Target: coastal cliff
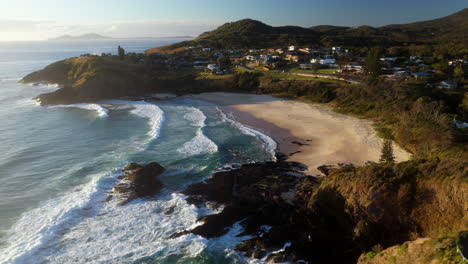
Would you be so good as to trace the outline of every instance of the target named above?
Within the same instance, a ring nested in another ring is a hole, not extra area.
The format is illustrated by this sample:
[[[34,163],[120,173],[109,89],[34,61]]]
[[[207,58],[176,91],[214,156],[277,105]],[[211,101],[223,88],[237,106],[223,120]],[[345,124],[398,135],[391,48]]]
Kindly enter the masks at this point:
[[[111,58],[92,56],[66,59],[52,64],[43,69],[25,76],[21,81],[25,83],[35,83],[40,82],[55,83],[64,87],[53,92],[39,95],[37,98],[43,105],[52,104],[68,104],[86,102],[95,102],[101,100],[123,97],[142,96],[154,93],[171,92],[176,94],[180,94],[197,91],[208,91],[226,89],[232,86],[229,81],[221,80],[198,80],[193,76],[183,74],[173,71],[169,71],[156,67],[151,67],[147,65],[124,62]]]
[[[299,263],[300,260],[323,263],[356,263],[359,258],[360,263],[386,263],[384,262],[365,262],[379,253],[386,254],[381,250],[419,239],[424,239],[434,241],[453,241],[457,233],[468,228],[466,201],[468,200],[468,181],[466,177],[467,162],[463,160],[453,160],[450,164],[446,161],[434,160],[419,160],[404,162],[393,166],[383,165],[369,165],[358,168],[350,166],[332,169],[324,180],[304,175],[300,164],[280,160],[275,163],[271,162],[247,165],[235,170],[218,172],[210,180],[190,186],[184,193],[190,196],[188,202],[199,205],[205,202],[225,205],[224,209],[218,214],[205,217],[201,220],[203,224],[193,229],[174,234],[172,238],[188,233],[194,233],[208,238],[217,237],[225,234],[231,225],[239,221],[244,228],[244,233],[253,237],[236,247],[248,257],[258,258],[266,261]],[[419,249],[421,254],[429,254],[438,248],[440,243],[433,243]],[[445,250],[452,252],[455,247],[453,243],[446,242]],[[462,258],[456,254],[450,257],[456,260]]]

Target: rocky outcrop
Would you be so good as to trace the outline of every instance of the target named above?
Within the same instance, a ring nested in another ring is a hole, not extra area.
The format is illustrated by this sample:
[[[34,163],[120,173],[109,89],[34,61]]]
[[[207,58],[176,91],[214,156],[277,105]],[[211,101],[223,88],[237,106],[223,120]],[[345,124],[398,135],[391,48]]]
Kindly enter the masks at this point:
[[[161,165],[155,162],[153,162],[146,165],[141,165],[134,163],[127,164],[123,170],[124,174],[120,177],[121,181],[114,187],[113,191],[118,197],[120,205],[126,204],[134,199],[147,196],[154,195],[162,189],[163,185],[158,178],[165,170]],[[113,198],[111,196],[107,199]]]
[[[204,223],[191,230],[185,230],[172,235],[171,238],[190,233],[197,234],[208,238],[217,237],[227,233],[234,223],[239,222],[244,228],[244,235],[249,235],[253,238],[244,242],[236,248],[247,256],[275,262],[294,262],[299,260],[316,261],[333,260],[340,261],[344,259],[342,254],[333,254],[339,252],[344,252],[347,248],[336,244],[334,238],[340,236],[333,231],[321,229],[320,219],[311,214],[311,211],[306,208],[307,200],[315,189],[319,187],[320,179],[303,174],[305,167],[301,164],[280,159],[276,162],[270,162],[254,164],[247,164],[237,169],[215,173],[212,178],[202,183],[193,184],[184,191],[189,197],[187,202],[198,205],[208,202],[225,205],[223,209],[219,214],[209,215],[199,220]],[[313,255],[310,250],[314,249]]]
[[[323,180],[301,174],[303,167],[280,158],[277,162],[244,165],[237,169],[215,173],[213,177],[207,181],[190,186],[184,193],[188,195],[188,202],[198,205],[208,202],[225,205],[221,213],[201,218],[202,224],[191,230],[184,230],[171,236],[176,237],[190,232],[209,238],[220,236],[228,232],[230,226],[239,221],[244,228],[244,235],[249,235],[253,237],[237,246],[237,250],[244,252],[246,256],[273,262],[297,262],[301,260],[328,263],[356,263],[360,255],[377,248],[376,252],[415,239],[426,237],[431,240],[467,228],[467,209],[466,204],[468,192],[467,164],[462,160],[414,160],[394,165],[371,164],[363,167],[343,166],[326,166],[328,175]],[[452,243],[444,240],[439,250],[453,250]],[[368,255],[373,257],[378,253]]]

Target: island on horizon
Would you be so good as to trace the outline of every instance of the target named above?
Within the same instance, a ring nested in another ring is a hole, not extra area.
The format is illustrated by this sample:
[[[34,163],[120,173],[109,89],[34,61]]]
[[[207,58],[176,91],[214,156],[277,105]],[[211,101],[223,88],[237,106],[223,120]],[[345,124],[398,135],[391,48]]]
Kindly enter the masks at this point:
[[[163,39],[190,39],[194,37],[190,36],[179,36],[157,37],[144,37],[122,38],[118,38],[107,36],[102,35],[95,33],[86,33],[88,34],[76,35],[78,36],[68,35],[63,35],[53,38],[47,40],[52,41],[60,41],[81,40],[111,40],[115,39],[116,40],[123,39],[142,40]]]

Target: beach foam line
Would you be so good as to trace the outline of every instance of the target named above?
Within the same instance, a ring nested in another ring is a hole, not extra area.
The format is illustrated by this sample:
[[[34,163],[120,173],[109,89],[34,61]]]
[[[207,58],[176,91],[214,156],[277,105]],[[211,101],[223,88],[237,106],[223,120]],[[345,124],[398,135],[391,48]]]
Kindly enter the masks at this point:
[[[98,104],[84,103],[80,103],[78,104],[62,105],[50,106],[51,108],[60,107],[73,108],[77,108],[86,110],[95,111],[98,117],[104,118],[108,117],[108,114],[109,110],[103,107]]]
[[[148,134],[149,137],[153,139],[157,138],[159,136],[161,127],[164,120],[164,113],[162,109],[156,105],[152,103],[144,101],[135,101],[115,100],[102,102],[106,104],[125,105],[129,105],[135,108],[131,110],[130,113],[148,119],[148,123],[150,127]]]
[[[241,131],[241,133],[258,138],[262,143],[266,151],[270,153],[272,157],[273,160],[276,160],[276,155],[275,157],[277,146],[277,144],[275,140],[263,133],[259,131],[252,128],[246,126],[240,122],[236,121],[232,118],[227,117],[227,116],[218,106],[217,109],[220,113],[223,120],[231,125]]]

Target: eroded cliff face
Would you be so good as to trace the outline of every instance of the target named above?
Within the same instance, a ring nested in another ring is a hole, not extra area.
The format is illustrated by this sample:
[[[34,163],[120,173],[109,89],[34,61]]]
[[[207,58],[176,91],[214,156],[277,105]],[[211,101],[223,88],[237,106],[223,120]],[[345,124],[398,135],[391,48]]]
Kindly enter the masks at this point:
[[[373,165],[355,169],[351,168],[333,171],[314,194],[309,201],[308,207],[325,222],[329,222],[329,228],[337,228],[343,231],[343,237],[347,240],[351,241],[363,252],[368,251],[373,247],[385,248],[411,240],[423,237],[433,238],[468,229],[468,163],[466,159],[443,160],[435,159],[433,160],[414,160],[390,166]]]
[[[329,175],[320,183],[316,178],[303,176],[298,178],[289,172],[293,168],[285,162],[259,164],[244,166],[239,169],[215,174],[213,178],[204,183],[192,185],[185,193],[191,196],[188,201],[198,204],[205,201],[226,204],[225,209],[220,213],[203,219],[204,224],[192,230],[181,232],[179,235],[191,232],[207,237],[215,237],[224,234],[233,223],[242,220],[241,224],[245,229],[245,234],[251,235],[252,239],[245,241],[236,248],[248,256],[275,262],[290,262],[295,263],[300,260],[328,263],[356,263],[361,254],[377,249],[381,250],[415,239],[427,237],[433,239],[460,231],[468,228],[467,221],[468,181],[467,173],[468,165],[466,159],[444,160],[415,160],[389,166],[375,164],[357,168],[350,166],[344,168],[331,170]]]

